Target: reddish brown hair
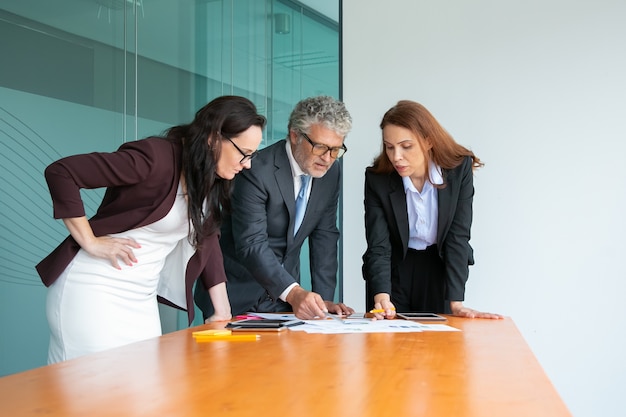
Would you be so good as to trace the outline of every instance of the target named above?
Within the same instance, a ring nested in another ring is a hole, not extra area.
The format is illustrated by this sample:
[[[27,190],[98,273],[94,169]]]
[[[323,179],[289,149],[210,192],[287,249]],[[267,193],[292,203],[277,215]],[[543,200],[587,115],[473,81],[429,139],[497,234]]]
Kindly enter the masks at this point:
[[[443,128],[429,111],[422,105],[416,102],[408,100],[401,100],[386,112],[380,124],[381,131],[386,125],[394,125],[410,130],[418,139],[418,143],[422,148],[428,161],[432,161],[443,169],[452,169],[460,165],[465,157],[470,156],[473,162],[473,170],[484,165],[472,151],[457,143],[449,133]],[[390,173],[395,170],[387,155],[383,144],[381,152],[374,160],[370,169],[376,173]],[[425,144],[430,144],[431,148],[426,150]]]

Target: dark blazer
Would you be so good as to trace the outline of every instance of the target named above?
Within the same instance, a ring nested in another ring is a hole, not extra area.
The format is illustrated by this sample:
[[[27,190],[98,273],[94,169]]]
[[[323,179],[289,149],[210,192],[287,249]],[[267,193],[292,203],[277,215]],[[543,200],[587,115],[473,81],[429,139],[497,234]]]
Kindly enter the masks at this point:
[[[80,193],[81,188],[90,189],[108,187],[98,211],[89,221],[95,235],[100,236],[117,233],[151,224],[163,218],[173,206],[181,174],[182,147],[180,142],[157,137],[125,143],[114,153],[94,153],[65,157],[47,167],[45,173],[53,202],[54,218],[83,217],[85,213]],[[202,250],[194,253],[187,266],[185,280],[189,323],[193,321],[194,311],[192,292],[193,283],[199,276],[207,288],[226,281],[218,233],[203,241]],[[54,251],[39,263],[36,268],[44,284],[48,287],[58,278],[80,249],[80,245],[69,235]]]
[[[408,249],[409,231],[406,198],[402,179],[395,170],[389,174],[375,174],[368,168],[365,174],[365,217],[366,235],[368,247],[363,257],[363,277],[367,281],[368,293],[372,296],[382,292],[391,294],[391,276],[397,274],[397,266],[404,259]],[[469,272],[468,265],[474,265],[473,250],[469,243],[472,218],[472,204],[474,192],[472,166],[472,159],[467,156],[459,166],[451,170],[443,170],[445,188],[438,189],[438,219],[437,242],[438,252],[445,265],[446,300],[459,301],[464,300],[465,285]],[[368,299],[368,305],[373,301]]]
[[[338,243],[337,210],[341,179],[340,164],[335,163],[322,178],[312,178],[311,190],[304,218],[297,235],[293,236],[295,213],[295,200],[292,173],[286,150],[286,141],[282,140],[262,150],[252,162],[251,169],[245,170],[236,177],[232,195],[232,214],[225,217],[222,227],[221,244],[228,281],[227,286],[233,314],[240,314],[250,310],[264,295],[274,301],[291,284],[300,281],[300,252],[304,241],[308,237],[312,290],[320,294],[324,300],[333,300],[336,284]],[[206,292],[198,287],[195,295],[196,301],[206,317],[212,310]]]

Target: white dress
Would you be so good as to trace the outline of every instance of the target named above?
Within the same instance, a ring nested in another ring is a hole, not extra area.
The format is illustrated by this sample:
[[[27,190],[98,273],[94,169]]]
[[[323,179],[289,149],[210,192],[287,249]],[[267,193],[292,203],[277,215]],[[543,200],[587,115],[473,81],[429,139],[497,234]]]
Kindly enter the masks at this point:
[[[49,288],[47,296],[47,317],[51,333],[48,358],[48,363],[53,363],[162,335],[157,300],[157,288],[170,285],[159,280],[179,280],[174,287],[184,290],[184,268],[193,251],[187,251],[183,259],[178,257],[180,274],[161,274],[167,258],[181,242],[187,242],[189,227],[186,201],[179,186],[174,205],[164,218],[150,225],[110,236],[117,237],[133,237],[142,247],[133,250],[138,262],[130,266],[120,263],[121,270],[114,269],[109,260],[94,257],[81,249],[65,270]]]

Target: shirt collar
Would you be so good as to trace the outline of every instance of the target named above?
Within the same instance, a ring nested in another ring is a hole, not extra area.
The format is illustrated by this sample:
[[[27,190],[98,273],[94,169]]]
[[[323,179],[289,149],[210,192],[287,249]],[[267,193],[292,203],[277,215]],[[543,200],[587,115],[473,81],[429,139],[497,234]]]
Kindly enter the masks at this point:
[[[429,173],[432,184],[436,185],[440,185],[443,184],[443,179],[442,172],[441,168],[432,161],[430,161],[429,164]]]
[[[439,185],[443,184],[443,178],[441,168],[433,162],[431,160],[429,163],[429,177],[431,181],[426,181],[425,186],[430,186],[430,182],[434,185]],[[405,192],[417,192],[417,190],[413,184],[409,177],[402,177]]]
[[[293,155],[290,143],[289,137],[287,137],[286,142],[286,150],[293,177],[295,180],[295,178],[305,174],[301,168],[300,168]]]

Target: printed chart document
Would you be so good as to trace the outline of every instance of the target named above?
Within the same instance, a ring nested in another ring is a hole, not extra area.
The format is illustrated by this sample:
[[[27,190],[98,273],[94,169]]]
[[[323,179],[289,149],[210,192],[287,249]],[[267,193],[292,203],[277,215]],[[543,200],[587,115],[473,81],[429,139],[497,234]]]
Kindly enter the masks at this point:
[[[373,320],[369,318],[364,318],[362,313],[357,313],[340,321],[329,319],[303,320],[304,324],[292,327],[289,327],[290,331],[303,331],[309,333],[338,334],[343,333],[388,333],[411,332],[434,331],[460,331],[460,330],[445,324],[441,324],[419,323],[414,321],[397,319],[391,320]],[[275,313],[248,313],[248,315],[252,315],[268,319],[281,319],[292,320],[296,319],[295,314]]]

